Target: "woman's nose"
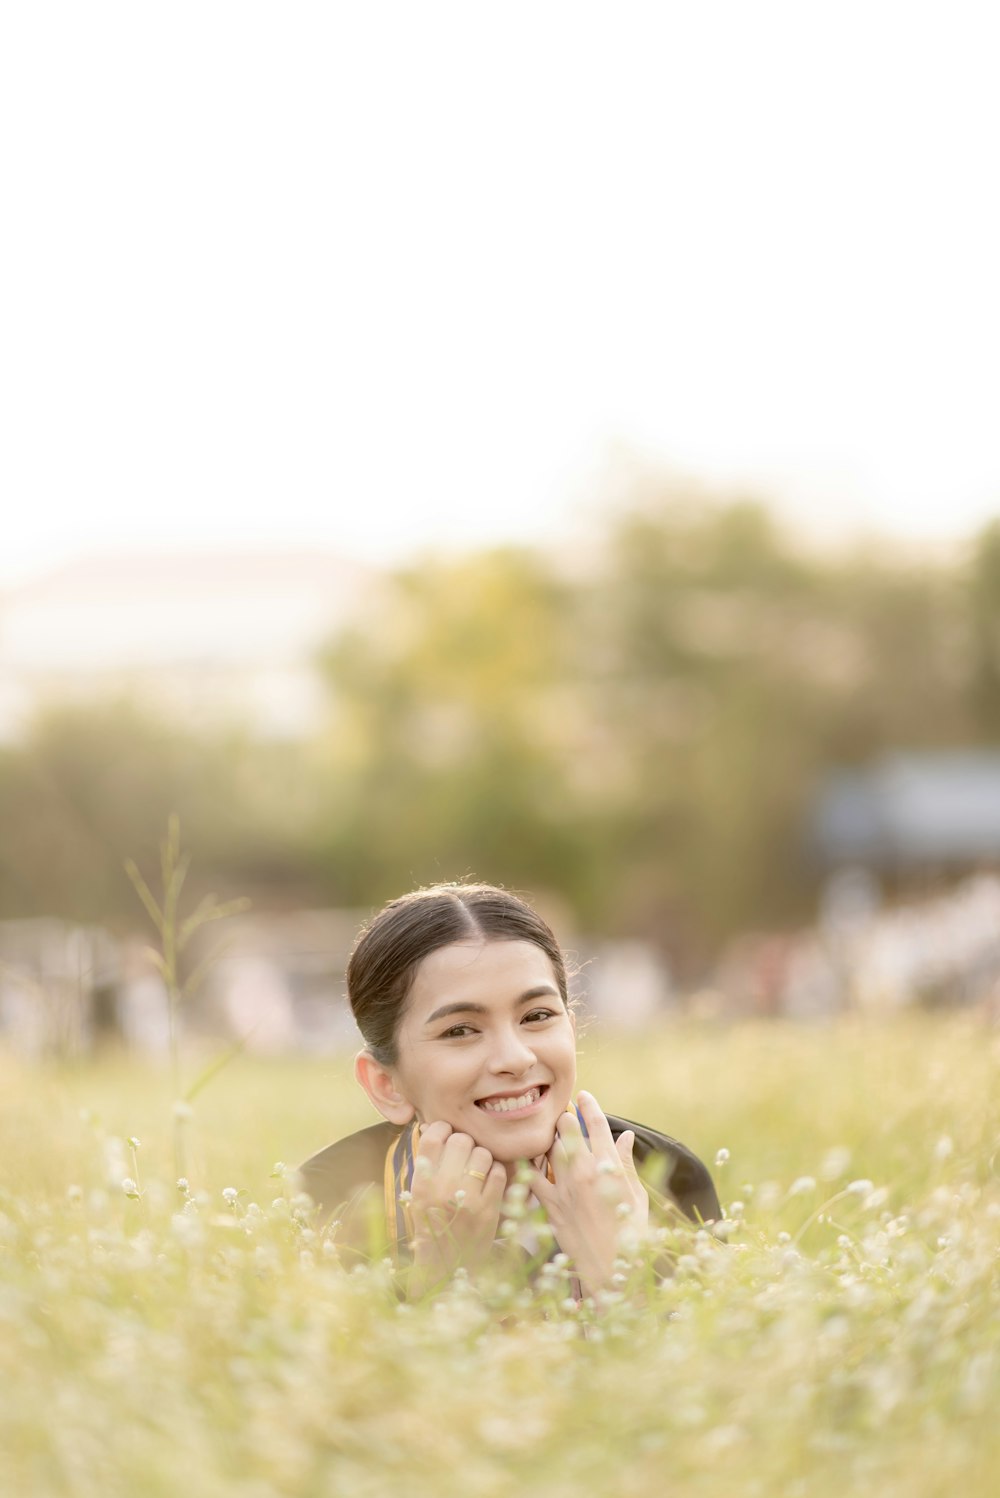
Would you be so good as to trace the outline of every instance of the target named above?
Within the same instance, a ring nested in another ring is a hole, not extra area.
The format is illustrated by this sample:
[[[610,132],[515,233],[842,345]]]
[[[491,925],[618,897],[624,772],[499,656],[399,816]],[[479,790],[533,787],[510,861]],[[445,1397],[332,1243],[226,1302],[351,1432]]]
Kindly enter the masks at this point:
[[[495,1072],[508,1072],[516,1075],[525,1071],[535,1064],[535,1054],[523,1033],[518,1029],[512,1029],[503,1032],[497,1037],[490,1060],[491,1069]]]

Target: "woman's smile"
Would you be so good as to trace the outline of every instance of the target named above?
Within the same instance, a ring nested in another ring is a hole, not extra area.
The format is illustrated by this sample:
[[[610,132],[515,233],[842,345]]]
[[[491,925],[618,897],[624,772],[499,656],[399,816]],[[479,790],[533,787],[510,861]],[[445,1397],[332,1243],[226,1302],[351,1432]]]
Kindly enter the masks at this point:
[[[486,1098],[477,1099],[476,1106],[490,1113],[502,1115],[508,1118],[514,1115],[520,1118],[530,1114],[548,1090],[548,1084],[542,1084],[516,1093],[494,1094]]]

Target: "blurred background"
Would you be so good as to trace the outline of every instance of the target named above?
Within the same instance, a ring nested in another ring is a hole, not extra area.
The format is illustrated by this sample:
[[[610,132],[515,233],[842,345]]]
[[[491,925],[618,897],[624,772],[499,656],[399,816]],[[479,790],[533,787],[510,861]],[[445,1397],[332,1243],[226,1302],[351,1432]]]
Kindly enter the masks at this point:
[[[7,210],[0,571],[0,1042],[25,1055],[82,1054],[113,1044],[156,1056],[167,1047],[167,999],[146,948],[152,932],[124,865],[132,857],[153,886],[168,818],[176,812],[192,864],[184,899],[249,897],[185,1019],[192,1035],[245,1037],[259,1051],[337,1051],[354,1043],[342,978],[357,924],[385,899],[424,882],[473,876],[521,889],[548,915],[579,965],[577,988],[597,1018],[639,1031],[663,1013],[810,1018],[928,1006],[1000,1009],[1000,519],[998,230],[988,187],[999,115],[984,8],[900,6],[562,5],[193,6],[152,12],[121,5],[24,7],[0,21],[0,87]]]

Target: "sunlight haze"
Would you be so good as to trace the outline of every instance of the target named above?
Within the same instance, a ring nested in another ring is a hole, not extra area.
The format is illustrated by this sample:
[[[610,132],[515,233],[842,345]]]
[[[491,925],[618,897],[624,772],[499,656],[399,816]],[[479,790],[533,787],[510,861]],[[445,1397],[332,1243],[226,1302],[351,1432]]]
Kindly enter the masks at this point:
[[[2,171],[8,215],[2,372],[7,428],[0,465],[8,524],[0,557],[0,583],[19,580],[81,554],[149,549],[323,547],[375,562],[413,551],[515,538],[557,544],[598,505],[609,455],[621,450],[706,484],[751,489],[817,535],[872,529],[928,543],[962,537],[995,513],[999,499],[997,225],[991,202],[999,114],[989,6],[582,5],[179,5],[37,5],[7,9],[0,25],[0,116],[9,151]]]

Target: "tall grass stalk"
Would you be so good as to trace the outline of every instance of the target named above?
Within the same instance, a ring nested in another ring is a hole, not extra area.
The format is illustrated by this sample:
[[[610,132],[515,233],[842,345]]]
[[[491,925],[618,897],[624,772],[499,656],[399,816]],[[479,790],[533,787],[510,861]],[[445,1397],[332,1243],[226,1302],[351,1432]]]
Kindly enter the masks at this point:
[[[180,899],[190,864],[190,854],[181,851],[179,817],[172,813],[160,851],[161,892],[157,900],[133,859],[126,860],[125,869],[159,935],[160,945],[146,950],[162,977],[167,995],[169,1050],[173,1103],[173,1136],[175,1173],[178,1178],[186,1175],[186,1128],[191,1116],[190,1102],[216,1072],[243,1048],[246,1036],[202,1073],[184,1094],[183,1090],[180,1040],[182,1005],[193,997],[222,950],[217,944],[182,979],[181,964],[184,952],[197,931],[207,924],[244,911],[250,902],[242,898],[220,903],[214,894],[207,894],[188,916],[180,917]]]

